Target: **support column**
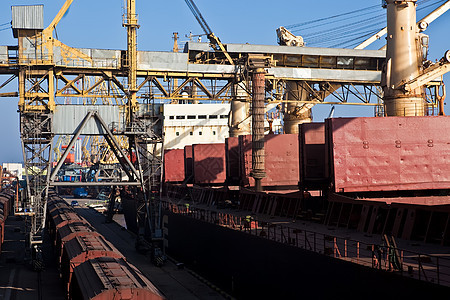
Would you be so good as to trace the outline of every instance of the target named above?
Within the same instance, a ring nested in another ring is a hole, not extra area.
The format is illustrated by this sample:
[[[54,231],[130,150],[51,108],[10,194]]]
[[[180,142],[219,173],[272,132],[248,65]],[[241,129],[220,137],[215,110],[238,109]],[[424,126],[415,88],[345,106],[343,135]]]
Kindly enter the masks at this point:
[[[305,103],[296,101],[308,101],[308,94],[307,89],[304,88],[304,83],[300,81],[286,81],[286,98],[289,102],[287,104],[286,110],[284,116],[284,132],[287,134],[298,134],[298,124],[313,122],[312,121],[311,108],[305,107]]]
[[[54,71],[52,67],[49,71],[48,76],[48,97],[49,95],[48,103],[48,107],[50,111],[54,111],[56,105],[55,102],[55,95],[54,76]]]
[[[418,88],[409,92],[397,87],[402,83],[407,82],[418,76],[422,63],[422,53],[419,51],[420,45],[416,23],[416,0],[387,0],[387,44],[386,65],[383,74],[382,84],[384,91],[385,112],[387,116],[423,116],[425,113],[425,93],[423,87]]]
[[[265,176],[265,170],[264,131],[264,121],[265,109],[264,105],[265,91],[265,68],[255,68],[252,73],[252,168],[251,175],[255,181],[255,191],[262,191],[262,180]]]
[[[248,119],[249,117],[250,104],[248,100],[249,100],[249,96],[245,88],[245,82],[241,82],[233,84],[232,95],[233,99],[231,102],[231,110],[229,124],[229,137],[236,137],[240,135],[247,135],[251,134],[250,129],[250,123]]]

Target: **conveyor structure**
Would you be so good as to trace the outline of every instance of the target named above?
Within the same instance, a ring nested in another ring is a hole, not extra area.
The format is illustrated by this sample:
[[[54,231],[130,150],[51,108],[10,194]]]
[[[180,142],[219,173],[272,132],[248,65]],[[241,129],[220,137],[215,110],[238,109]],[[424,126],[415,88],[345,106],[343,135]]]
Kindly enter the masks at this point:
[[[247,103],[252,101],[252,70],[258,69],[258,74],[264,74],[264,90],[261,94],[266,105],[293,101],[310,105],[321,104],[343,104],[375,106],[378,115],[384,115],[383,91],[381,85],[383,68],[386,57],[386,50],[342,49],[240,44],[223,44],[228,56],[211,49],[209,43],[187,42],[183,52],[136,51],[136,34],[138,27],[135,0],[127,0],[127,11],[122,22],[128,33],[128,50],[117,50],[74,48],[64,44],[53,36],[52,32],[74,0],[67,0],[59,13],[48,27],[43,26],[43,6],[13,6],[13,30],[18,45],[0,46],[0,74],[11,76],[0,85],[0,97],[19,97],[20,126],[25,166],[27,173],[27,200],[32,212],[33,224],[30,234],[30,243],[39,245],[45,220],[45,207],[49,186],[66,184],[55,181],[54,162],[57,169],[68,153],[63,153],[59,161],[53,162],[51,153],[55,136],[71,133],[73,143],[80,134],[90,136],[104,136],[127,175],[125,179],[107,183],[112,186],[127,185],[126,194],[143,192],[133,204],[137,211],[138,224],[149,229],[151,239],[158,240],[161,236],[157,199],[160,186],[162,144],[161,119],[153,104],[171,100],[216,101],[237,101]],[[427,97],[424,106],[426,114],[434,114],[439,103],[442,80],[426,80]],[[79,122],[63,128],[55,125],[55,117],[62,118],[69,113],[77,117]],[[123,149],[115,142],[118,135],[128,138],[128,149]],[[18,80],[18,92],[5,91],[13,80]],[[418,82],[408,82],[405,88],[414,86]],[[90,185],[105,183],[91,181]],[[264,172],[255,166],[261,176]],[[70,144],[65,151],[70,151]]]

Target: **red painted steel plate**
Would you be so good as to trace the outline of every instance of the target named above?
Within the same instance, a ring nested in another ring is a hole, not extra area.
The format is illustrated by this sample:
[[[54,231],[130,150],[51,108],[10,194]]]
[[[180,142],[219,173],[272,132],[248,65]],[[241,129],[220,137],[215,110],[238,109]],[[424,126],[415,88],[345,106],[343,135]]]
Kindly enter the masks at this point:
[[[266,176],[262,181],[262,186],[297,186],[299,178],[299,159],[298,134],[281,134],[279,135],[271,134],[265,136],[265,168]],[[251,135],[246,135],[244,136],[239,136],[239,142],[241,162],[241,170],[242,182],[244,186],[254,186],[254,179],[250,175],[252,167],[252,144]]]
[[[226,161],[226,171],[227,179],[231,181],[231,182],[238,181],[240,177],[239,170],[239,141],[238,137],[229,137],[225,139]]]
[[[428,116],[426,117],[395,117],[373,118],[342,118],[330,119],[326,120],[327,141],[328,159],[330,163],[330,168],[334,192],[343,192],[410,190],[450,189],[450,118],[443,116]]]
[[[326,168],[325,159],[325,123],[304,123],[299,125],[299,141],[300,151],[299,149],[300,157],[299,161],[300,175],[300,182],[307,185],[305,181],[318,180],[325,180],[326,176],[325,172]]]
[[[220,143],[218,144],[197,144],[193,145],[193,149],[194,183],[199,184],[224,183],[226,179],[225,160],[225,143]]]
[[[192,183],[193,171],[193,166],[192,149],[192,145],[188,145],[184,147],[184,163],[185,175],[185,179],[187,179],[188,183]]]
[[[184,163],[184,149],[169,149],[164,151],[164,176],[165,182],[180,182],[184,181],[185,176]]]

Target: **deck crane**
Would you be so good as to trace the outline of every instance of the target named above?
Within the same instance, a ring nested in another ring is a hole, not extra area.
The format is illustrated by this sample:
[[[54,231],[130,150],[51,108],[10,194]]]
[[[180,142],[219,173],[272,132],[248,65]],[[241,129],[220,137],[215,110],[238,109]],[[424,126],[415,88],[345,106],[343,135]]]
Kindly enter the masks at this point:
[[[210,44],[213,49],[217,52],[222,52],[225,56],[228,62],[232,65],[234,65],[234,63],[231,57],[218,37],[214,34],[209,26],[203,17],[193,0],[185,0],[186,3],[195,17],[205,33],[210,41]]]

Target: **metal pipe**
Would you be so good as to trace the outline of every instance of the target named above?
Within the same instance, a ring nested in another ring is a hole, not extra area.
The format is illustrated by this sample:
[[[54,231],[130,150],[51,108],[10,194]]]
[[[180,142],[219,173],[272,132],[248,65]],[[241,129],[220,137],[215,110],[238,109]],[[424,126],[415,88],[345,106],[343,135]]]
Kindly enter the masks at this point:
[[[308,101],[308,95],[307,90],[303,82],[299,81],[286,81],[286,93],[285,98],[289,101],[286,106],[286,111],[284,115],[284,132],[288,134],[298,134],[298,126],[299,124],[312,122],[311,109],[306,107],[304,103],[296,101]]]
[[[262,180],[265,176],[265,162],[264,155],[265,157],[264,144],[264,121],[265,109],[264,105],[265,93],[265,68],[255,68],[252,73],[252,146],[252,168],[251,175],[255,181],[255,191],[262,191]]]
[[[386,116],[423,116],[425,113],[425,98],[423,86],[410,91],[406,91],[398,86],[403,83],[408,82],[418,76],[422,63],[422,56],[421,51],[418,51],[419,45],[418,29],[416,25],[416,0],[387,0],[387,43],[386,68],[383,73],[382,85],[384,89],[384,95],[383,99],[386,107]]]

